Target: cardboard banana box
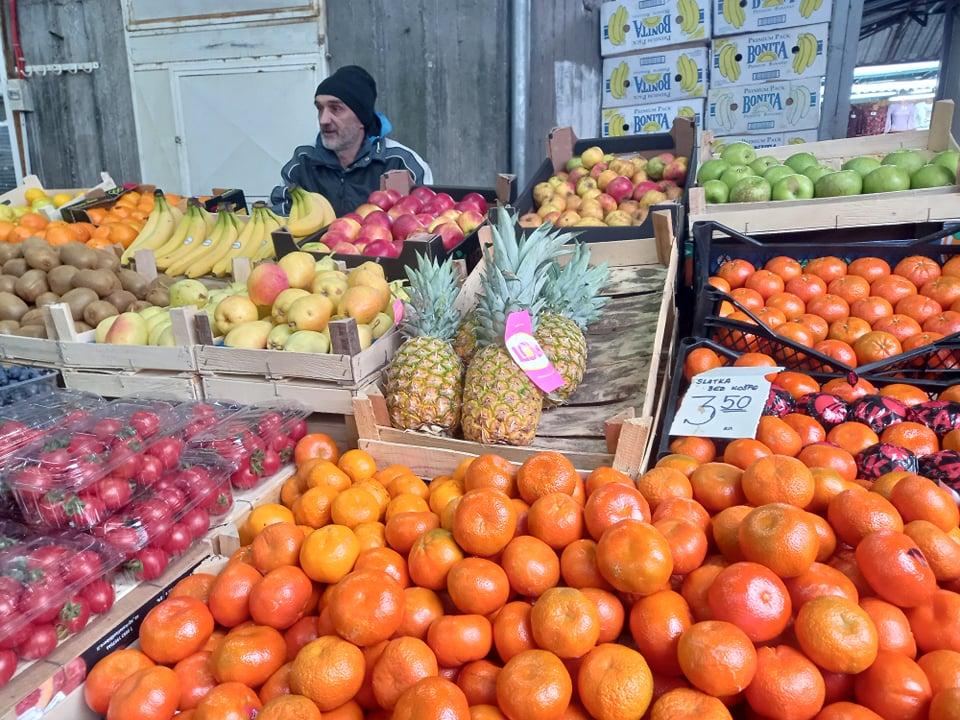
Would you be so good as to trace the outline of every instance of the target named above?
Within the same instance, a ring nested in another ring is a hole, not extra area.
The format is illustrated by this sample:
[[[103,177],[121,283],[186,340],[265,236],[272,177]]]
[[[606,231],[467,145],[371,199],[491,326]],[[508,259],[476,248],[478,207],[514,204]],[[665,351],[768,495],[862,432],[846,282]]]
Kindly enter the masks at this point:
[[[692,119],[698,131],[703,127],[704,108],[705,104],[703,99],[688,99],[675,101],[602,110],[601,133],[603,137],[615,137],[669,132],[675,118],[682,117]]]
[[[818,127],[820,115],[820,77],[786,82],[765,83],[718,88],[711,88],[708,94],[705,128],[718,135],[741,134],[763,134],[786,131],[812,129]]]
[[[714,36],[720,36],[759,31],[766,32],[774,29],[809,25],[819,23],[829,22],[831,18],[832,0],[713,0]]]
[[[606,56],[623,54],[658,47],[708,41],[711,35],[711,13],[710,0],[611,0],[601,5],[601,55]]]
[[[710,86],[714,88],[757,83],[801,79],[826,75],[826,54],[829,23],[815,25],[714,39],[711,48]]]
[[[741,141],[749,143],[758,150],[766,148],[779,147],[787,145],[801,144],[818,141],[818,132],[815,128],[808,130],[790,131],[786,132],[756,135],[740,135],[718,136],[713,138],[711,146],[715,153],[719,153],[725,145]]]
[[[622,107],[645,103],[707,96],[707,69],[708,63],[706,47],[689,47],[682,49],[667,49],[647,53],[606,59],[603,64],[603,108]]]

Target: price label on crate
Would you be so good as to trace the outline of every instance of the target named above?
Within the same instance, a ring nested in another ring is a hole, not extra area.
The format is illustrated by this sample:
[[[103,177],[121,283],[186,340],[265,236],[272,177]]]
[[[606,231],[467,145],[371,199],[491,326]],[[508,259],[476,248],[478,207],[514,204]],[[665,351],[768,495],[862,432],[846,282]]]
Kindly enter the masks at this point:
[[[726,367],[716,368],[694,376],[670,427],[670,435],[733,439],[754,437],[765,405],[768,398],[771,384],[765,377],[784,368],[758,367]]]

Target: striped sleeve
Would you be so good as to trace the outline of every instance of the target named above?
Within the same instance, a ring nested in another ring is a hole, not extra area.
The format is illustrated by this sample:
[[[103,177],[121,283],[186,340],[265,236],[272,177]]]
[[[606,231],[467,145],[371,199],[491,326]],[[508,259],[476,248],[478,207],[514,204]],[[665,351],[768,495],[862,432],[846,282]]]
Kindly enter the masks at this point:
[[[398,158],[413,176],[415,184],[433,184],[432,172],[428,164],[415,151],[388,137],[384,142],[383,158]]]

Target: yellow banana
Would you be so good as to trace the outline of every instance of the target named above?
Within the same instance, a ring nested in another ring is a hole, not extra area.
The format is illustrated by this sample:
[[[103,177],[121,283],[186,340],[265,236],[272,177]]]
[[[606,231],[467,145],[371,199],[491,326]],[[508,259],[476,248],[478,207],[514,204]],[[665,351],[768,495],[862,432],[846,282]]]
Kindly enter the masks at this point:
[[[169,234],[166,234],[169,225],[175,226],[174,217],[162,193],[155,193],[155,204],[145,224],[134,240],[125,250],[121,257],[122,264],[127,264],[138,249],[154,249],[159,246],[157,239],[162,237],[162,243],[169,239]],[[171,235],[176,227],[172,227],[168,230]]]
[[[240,236],[254,223],[253,218],[249,219],[241,232],[240,223],[235,214],[231,213],[229,217],[232,225],[232,230],[224,233],[218,242],[201,255],[195,258],[190,267],[185,273],[188,278],[195,278],[210,274],[218,262],[235,248],[239,247]]]
[[[335,217],[335,212],[327,199],[322,194],[305,191],[301,188],[295,187],[290,190],[294,200],[293,208],[287,225],[288,229],[293,236],[299,238],[311,235],[330,224]]]
[[[258,249],[264,232],[263,209],[255,206],[250,219],[235,241],[220,255],[212,265],[213,274],[222,277],[231,271],[233,259],[239,257],[253,257],[254,250]]]
[[[200,242],[208,235],[207,226],[203,213],[206,212],[198,205],[190,207],[184,219],[185,225],[181,224],[177,231],[165,245],[158,249],[155,254],[157,266],[161,270],[168,266],[175,258],[178,252],[192,246],[195,241]]]
[[[205,258],[214,248],[218,247],[229,235],[230,230],[235,229],[232,213],[220,212],[222,218],[218,223],[222,223],[222,228],[215,228],[214,232],[197,245],[189,252],[179,257],[166,268],[166,273],[173,276],[184,275],[193,270],[194,266]]]

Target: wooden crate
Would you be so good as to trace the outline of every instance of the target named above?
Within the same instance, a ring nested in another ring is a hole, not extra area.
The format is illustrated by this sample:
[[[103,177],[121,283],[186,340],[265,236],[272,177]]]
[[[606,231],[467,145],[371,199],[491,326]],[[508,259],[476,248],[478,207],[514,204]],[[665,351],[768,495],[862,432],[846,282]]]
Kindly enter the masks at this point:
[[[790,231],[800,229],[828,229],[881,224],[938,221],[960,219],[960,185],[946,187],[832,198],[754,203],[707,204],[702,186],[689,189],[689,219],[691,226],[694,222],[713,220],[739,231],[749,233]],[[959,148],[950,131],[954,108],[954,101],[944,100],[935,103],[929,131],[921,130],[824,141],[764,149],[760,154],[783,160],[796,152],[811,152],[821,163],[839,169],[844,160],[863,155],[884,155],[899,149],[924,149],[933,152]],[[701,163],[712,158],[712,133],[704,132],[700,157]]]
[[[153,398],[187,401],[203,400],[202,387],[198,374],[189,372],[183,373],[160,371],[80,370],[63,368],[61,372],[65,387],[108,397],[119,397],[137,395]],[[242,402],[247,402],[245,398],[240,398]]]
[[[61,367],[62,361],[58,342],[55,340],[24,337],[9,335],[0,335],[0,360],[7,362],[27,363],[32,365],[55,368]]]
[[[550,449],[565,453],[579,470],[587,471],[608,464],[634,476],[645,468],[651,440],[657,431],[658,397],[665,387],[677,331],[674,298],[678,259],[669,212],[657,211],[655,221],[658,237],[590,244],[593,263],[606,261],[611,267],[611,279],[603,293],[613,297],[600,319],[586,331],[590,355],[584,381],[567,406],[545,410],[534,443],[529,447],[490,446],[459,439],[434,436],[427,433],[397,430],[391,427],[383,396],[372,392],[358,396],[354,403],[360,448],[369,451],[379,462],[408,464],[419,475],[430,478],[451,472],[462,459],[492,451],[518,464],[537,452]],[[478,283],[479,272],[475,271],[468,279],[465,290]]]

